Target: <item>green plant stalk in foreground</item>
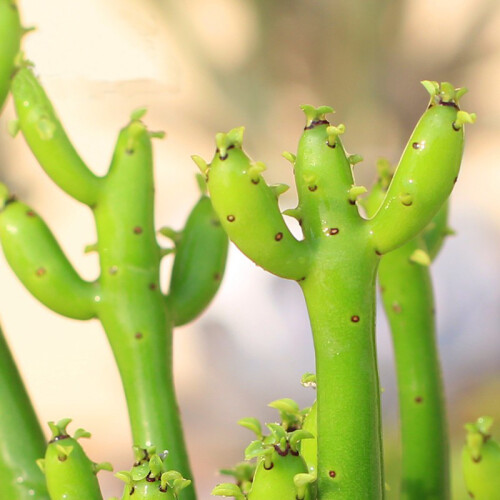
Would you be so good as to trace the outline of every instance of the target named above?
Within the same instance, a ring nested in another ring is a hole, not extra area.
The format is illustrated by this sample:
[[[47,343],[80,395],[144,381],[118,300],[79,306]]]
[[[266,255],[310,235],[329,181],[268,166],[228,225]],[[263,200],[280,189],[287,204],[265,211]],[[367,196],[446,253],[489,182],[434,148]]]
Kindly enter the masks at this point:
[[[36,464],[36,460],[44,455],[45,449],[45,438],[26,390],[7,343],[0,329],[0,474],[0,498],[4,499],[25,500],[49,500],[44,476]]]
[[[10,266],[31,293],[52,310],[68,317],[82,320],[97,317],[102,323],[114,354],[125,390],[134,444],[144,448],[154,445],[159,450],[168,450],[167,468],[178,470],[185,478],[192,478],[188,461],[175,394],[172,367],[172,328],[192,320],[204,309],[218,288],[223,274],[227,249],[227,240],[206,196],[202,197],[193,210],[182,233],[166,230],[162,232],[175,238],[177,250],[169,295],[160,289],[159,272],[161,258],[171,250],[161,249],[156,240],[154,221],[154,194],[151,138],[160,135],[148,131],[142,122],[143,110],[133,113],[130,123],[120,132],[109,171],[105,177],[96,177],[80,158],[67,137],[44,91],[30,69],[22,67],[16,71],[11,88],[18,116],[18,125],[38,161],[55,183],[71,196],[89,206],[95,217],[98,240],[95,248],[99,254],[101,273],[96,281],[88,282],[81,279],[64,254],[45,223],[33,210],[4,192],[1,200],[0,221],[0,237],[3,249]],[[191,484],[184,492],[186,500],[196,498]]]
[[[214,207],[231,240],[258,265],[279,276],[298,281],[304,293],[309,313],[316,355],[318,430],[318,498],[322,500],[337,499],[381,499],[384,494],[379,391],[374,332],[375,306],[375,278],[380,257],[415,237],[430,221],[450,194],[457,177],[463,150],[463,125],[475,117],[458,109],[458,100],[465,90],[456,90],[448,83],[424,82],[431,95],[431,103],[414,130],[381,207],[371,220],[361,218],[356,205],[357,196],[367,190],[354,184],[351,166],[357,158],[347,156],[339,137],[345,131],[343,126],[331,126],[325,116],[332,108],[303,106],[308,120],[296,154],[284,154],[293,163],[299,200],[298,207],[284,213],[299,219],[304,237],[301,241],[294,238],[284,221],[276,197],[284,190],[283,186],[268,187],[262,176],[263,164],[251,161],[242,149],[242,128],[216,136],[217,151],[209,166],[199,157],[193,158],[207,177],[207,183]]]
[[[402,446],[402,464],[401,499],[408,500],[445,500],[450,498],[449,471],[449,455],[445,405],[439,357],[437,351],[434,312],[434,302],[429,265],[438,252],[448,232],[447,224],[448,203],[446,203],[422,234],[382,258],[379,267],[378,275],[383,305],[389,321],[393,342],[397,375],[400,411]],[[369,216],[374,214],[382,201],[390,181],[390,174],[381,161],[380,178],[364,202]]]
[[[0,32],[1,36],[0,59],[0,111],[2,110],[5,99],[9,91],[10,83],[10,78],[14,69],[15,58],[19,51],[23,30],[20,23],[18,8],[15,0],[0,0]]]

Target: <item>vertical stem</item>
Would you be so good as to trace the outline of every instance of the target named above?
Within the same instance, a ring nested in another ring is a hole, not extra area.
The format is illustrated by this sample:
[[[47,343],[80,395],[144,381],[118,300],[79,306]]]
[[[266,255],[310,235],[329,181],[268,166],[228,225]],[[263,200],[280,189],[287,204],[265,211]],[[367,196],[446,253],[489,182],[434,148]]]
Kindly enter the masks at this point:
[[[339,499],[365,499],[375,500],[383,498],[383,475],[379,391],[375,341],[375,285],[376,259],[367,255],[355,256],[351,254],[334,268],[331,263],[332,259],[317,259],[321,264],[309,274],[302,284],[308,308],[314,340],[316,356],[318,421],[318,498],[322,500]],[[325,266],[326,261],[332,268]]]
[[[418,241],[412,241],[399,249],[383,257],[380,265],[379,278],[384,306],[391,328],[394,347],[399,392],[402,444],[403,448],[401,498],[405,500],[445,500],[450,498],[449,485],[449,466],[447,430],[442,382],[435,336],[434,305],[431,280],[428,268],[412,262],[408,259],[418,246]]]
[[[49,496],[47,492],[44,475],[36,464],[36,460],[44,456],[46,444],[44,436],[20,375],[3,334],[0,329],[0,498],[15,500],[26,500],[35,498],[41,500],[48,500]]]

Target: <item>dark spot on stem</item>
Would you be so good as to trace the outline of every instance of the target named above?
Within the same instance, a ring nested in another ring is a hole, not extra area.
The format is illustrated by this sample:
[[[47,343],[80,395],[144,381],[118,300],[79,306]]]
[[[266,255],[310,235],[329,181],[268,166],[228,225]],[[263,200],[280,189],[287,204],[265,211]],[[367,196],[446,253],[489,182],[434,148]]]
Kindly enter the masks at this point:
[[[164,490],[161,486],[160,484],[159,490],[160,492],[165,493],[166,493],[168,489],[168,485]]]
[[[233,215],[229,215],[228,214],[227,219],[230,222],[234,222],[235,220],[235,216]]]
[[[282,232],[278,232],[275,236],[275,240],[278,241],[282,240],[283,238],[283,234]]]
[[[308,125],[304,127],[304,130],[309,130],[315,128],[316,126],[323,125],[329,125],[329,122],[325,119],[323,120],[314,120]]]
[[[481,458],[483,457],[479,456],[476,458],[472,458],[472,460],[474,463],[478,463],[483,459]]]
[[[45,268],[41,267],[36,270],[36,274],[39,278],[40,277],[46,274],[46,272],[47,272]]]
[[[299,452],[297,451],[293,451],[295,450],[290,449],[290,454],[293,456],[299,456]],[[293,431],[289,431],[287,432],[291,432]]]
[[[220,160],[223,161],[227,159],[228,158],[228,154],[227,153],[224,155],[220,155]]]
[[[402,309],[401,305],[397,302],[394,302],[392,305],[392,310],[397,314],[401,313]]]
[[[108,273],[111,275],[113,275],[117,274],[118,270],[118,267],[116,266],[112,266],[108,269]]]
[[[351,317],[351,321],[355,323],[358,323],[360,321],[360,317],[356,315],[354,315]]]
[[[270,470],[274,467],[274,463],[271,462],[270,466],[268,468],[264,463],[264,469],[266,470]]]
[[[65,455],[58,455],[58,459],[61,463],[62,462],[66,461],[68,457]]]
[[[280,446],[275,444],[274,447],[275,451],[281,456],[285,456],[287,455],[290,448],[288,442],[285,450],[282,450]]]
[[[149,285],[149,289],[153,291],[155,291],[157,288],[157,284],[155,283],[150,283]]]
[[[302,226],[303,222],[302,218],[301,218],[297,220],[299,221],[298,222],[299,226]]]
[[[221,274],[219,273],[215,273],[213,277],[214,280],[216,281],[220,281],[221,279]]]
[[[334,140],[333,144],[330,144],[327,140],[326,142],[327,146],[333,149],[337,148],[336,147],[336,143]]]
[[[336,472],[334,470],[330,470],[329,473],[329,477],[334,478],[336,477]]]
[[[36,213],[32,210],[28,210],[26,213],[27,216],[30,217],[35,217],[36,215]]]
[[[134,339],[141,340],[143,338],[143,334],[140,332],[136,332],[134,336],[136,338]]]
[[[383,254],[377,249],[375,249],[375,251],[376,255],[380,256]]]
[[[456,181],[457,183],[458,177],[455,177],[453,182],[455,185]]]
[[[348,200],[351,205],[355,205],[356,204],[356,200],[354,200],[348,199]]]
[[[157,479],[153,476],[151,476],[151,472],[147,474],[146,478],[145,478],[147,482],[156,482]]]
[[[423,398],[421,396],[417,396],[417,398],[416,396],[414,400],[415,402],[415,403],[419,404],[423,402]]]
[[[300,278],[296,281],[300,282],[305,280],[307,278],[304,276]]]
[[[128,155],[133,155],[134,153],[134,149],[126,149],[125,152]]]
[[[401,199],[401,203],[405,206],[410,206],[414,203],[413,202],[411,195],[406,195]]]
[[[135,226],[133,230],[134,234],[138,234],[136,235],[142,234],[143,230],[142,227],[138,226]]]
[[[438,100],[437,104],[439,105],[453,107],[457,109],[459,109],[458,105],[455,102],[451,101],[445,101],[441,98],[443,97],[438,96],[437,99]]]
[[[381,293],[384,293],[386,289],[385,290],[385,286],[380,285],[380,286],[379,288]]]
[[[472,492],[468,491],[468,495],[472,498],[475,498],[475,496]]]
[[[423,149],[423,147],[422,143],[418,142],[413,142],[412,145],[413,149],[417,150],[422,149]]]
[[[212,226],[216,227],[220,227],[220,221],[217,219],[211,219],[211,221],[210,222]]]
[[[136,487],[132,486],[130,491],[129,494],[130,496],[134,494],[135,492],[135,488]]]
[[[327,235],[328,234],[329,235],[335,235],[339,233],[339,229],[337,228],[330,228],[329,227]]]
[[[309,191],[313,192],[317,190],[317,185],[310,185],[312,186],[308,186]]]
[[[251,179],[251,182],[256,185],[259,184],[260,180],[260,178],[255,178],[257,179]]]
[[[461,130],[461,128],[459,127],[457,127],[456,122],[453,122],[452,125],[453,130],[457,132]]]

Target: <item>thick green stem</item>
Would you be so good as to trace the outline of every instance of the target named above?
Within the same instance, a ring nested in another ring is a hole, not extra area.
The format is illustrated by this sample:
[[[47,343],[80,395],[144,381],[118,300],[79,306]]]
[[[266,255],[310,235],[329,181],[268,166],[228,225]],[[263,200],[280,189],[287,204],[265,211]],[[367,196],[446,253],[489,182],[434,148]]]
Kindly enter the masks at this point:
[[[335,265],[331,255],[324,255],[301,284],[306,299],[315,344],[317,383],[318,426],[318,498],[322,500],[339,499],[367,499],[374,500],[383,498],[383,477],[379,389],[374,331],[375,327],[375,278],[377,262],[370,248],[361,256],[352,254]]]
[[[401,498],[407,500],[444,500],[449,498],[449,468],[447,431],[442,383],[435,336],[434,304],[430,274],[428,268],[411,261],[410,257],[420,246],[417,238],[394,252],[383,257],[380,265],[379,276],[384,307],[389,320],[393,339],[398,382],[403,455],[402,460],[402,475]]]
[[[36,460],[44,456],[46,444],[44,436],[29,397],[3,334],[0,329],[0,498],[12,500],[29,500],[35,498],[39,500],[48,500],[49,496],[47,492],[44,475],[36,464]]]
[[[154,225],[154,200],[151,141],[145,126],[136,119],[120,132],[109,174],[104,179],[105,185],[94,208],[97,229],[101,271],[100,281],[102,294],[98,302],[98,314],[110,342],[121,376],[128,404],[134,444],[143,447],[154,445],[159,451],[168,450],[167,467],[178,470],[185,478],[192,479],[186,451],[175,395],[172,371],[172,333],[173,319],[159,287],[160,250],[156,241]],[[196,498],[192,484],[183,493],[187,500]]]

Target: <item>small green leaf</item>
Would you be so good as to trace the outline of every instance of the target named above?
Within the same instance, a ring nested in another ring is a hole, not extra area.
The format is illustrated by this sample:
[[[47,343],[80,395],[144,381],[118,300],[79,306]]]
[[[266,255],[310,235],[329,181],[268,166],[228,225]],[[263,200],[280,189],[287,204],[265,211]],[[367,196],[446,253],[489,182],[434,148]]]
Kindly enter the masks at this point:
[[[289,398],[283,398],[274,401],[268,404],[269,407],[285,412],[295,415],[299,415],[300,411],[299,405],[293,400]]]
[[[130,117],[131,121],[136,121],[140,120],[145,116],[147,112],[147,108],[145,107],[141,107],[131,112]]]
[[[256,418],[250,417],[246,417],[248,418],[243,418],[238,421],[238,425],[240,425],[248,429],[256,434],[257,438],[262,439],[262,430],[261,423]]]
[[[241,490],[237,485],[230,483],[221,483],[212,490],[211,495],[216,496],[232,497],[238,500],[245,500],[245,497]]]

